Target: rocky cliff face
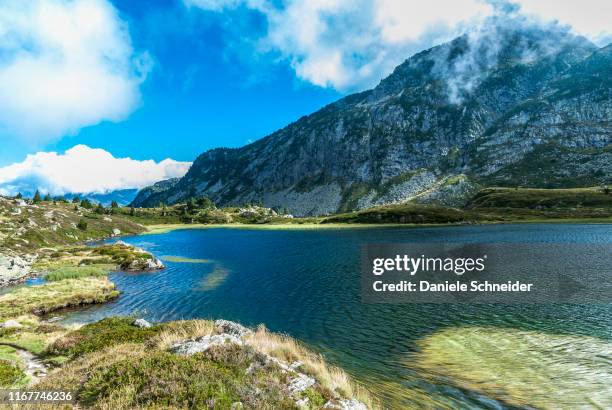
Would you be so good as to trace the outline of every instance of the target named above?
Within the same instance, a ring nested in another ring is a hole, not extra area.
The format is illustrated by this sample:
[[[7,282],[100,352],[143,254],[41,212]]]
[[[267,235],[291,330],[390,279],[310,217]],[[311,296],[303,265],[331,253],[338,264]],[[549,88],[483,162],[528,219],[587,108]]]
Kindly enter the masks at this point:
[[[136,196],[133,200],[130,205],[136,207],[141,207],[147,203],[147,206],[156,206],[160,203],[164,202],[165,198],[163,197],[165,192],[171,189],[178,184],[180,178],[172,178],[167,180],[157,182],[151,186],[144,188],[138,192]]]
[[[199,156],[189,171],[175,186],[144,199],[138,205],[151,206],[159,202],[174,203],[192,196],[205,195],[221,205],[260,202],[269,207],[283,207],[297,215],[317,215],[409,200],[458,204],[480,184],[513,185],[548,187],[579,186],[612,183],[612,137],[611,46],[599,49],[587,40],[557,28],[519,27],[507,28],[492,25],[415,55],[398,67],[374,89],[346,97],[250,145],[237,149],[214,149]]]

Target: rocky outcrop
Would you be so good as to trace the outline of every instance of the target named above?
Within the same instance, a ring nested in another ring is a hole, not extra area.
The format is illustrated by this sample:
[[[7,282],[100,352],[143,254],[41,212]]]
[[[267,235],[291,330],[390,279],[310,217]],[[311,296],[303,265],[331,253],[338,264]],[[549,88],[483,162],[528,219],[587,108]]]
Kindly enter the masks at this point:
[[[175,186],[179,182],[180,178],[171,178],[171,179],[160,181],[152,185],[153,186],[146,187],[140,190],[130,205],[134,207],[142,207],[145,203],[150,204],[155,203],[155,207],[164,200],[160,199],[156,204],[155,202],[157,197],[161,197],[164,193]]]
[[[562,187],[589,186],[612,183],[612,154],[609,149],[612,139],[612,82],[610,46],[600,49],[585,39],[556,26],[534,27],[523,21],[506,24],[498,21],[480,31],[478,36],[468,35],[414,55],[398,67],[374,89],[346,97],[250,145],[237,149],[215,149],[199,155],[187,174],[174,186],[139,204],[151,207],[159,202],[176,203],[192,196],[205,195],[220,205],[237,205],[256,202],[269,207],[281,207],[298,216],[326,214],[421,198],[425,201],[453,204],[455,195],[462,196],[475,184],[519,185],[538,187]],[[443,182],[460,175],[466,176],[469,184],[448,185]]]
[[[30,275],[32,262],[34,258],[22,257],[16,255],[10,256],[0,254],[0,287],[8,286],[22,282]]]
[[[171,352],[182,355],[192,355],[205,352],[214,347],[219,347],[235,345],[242,346],[249,346],[248,337],[253,331],[237,323],[225,320],[216,320],[215,324],[216,334],[212,334],[193,339],[176,342],[169,348]],[[258,363],[252,363],[247,372],[253,372],[253,366],[267,367],[271,365],[277,367],[282,372],[288,375],[288,383],[285,388],[288,395],[294,400],[297,407],[306,409],[310,408],[309,399],[302,394],[317,383],[315,378],[299,371],[302,362],[286,363],[267,354],[259,353]],[[338,398],[327,401],[323,408],[330,409],[357,410],[367,410],[367,406],[356,399]]]

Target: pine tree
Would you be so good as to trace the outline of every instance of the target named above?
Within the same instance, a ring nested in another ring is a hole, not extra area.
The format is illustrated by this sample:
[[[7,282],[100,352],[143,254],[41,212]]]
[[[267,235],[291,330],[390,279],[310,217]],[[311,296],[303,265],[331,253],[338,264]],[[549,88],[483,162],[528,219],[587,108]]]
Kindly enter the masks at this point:
[[[22,199],[23,197],[22,193],[20,191],[15,197],[15,199]]]
[[[41,201],[41,196],[39,191],[37,189],[36,191],[33,198],[33,203],[40,203]]]
[[[118,208],[119,206],[117,202],[113,200],[111,203],[111,208]]]

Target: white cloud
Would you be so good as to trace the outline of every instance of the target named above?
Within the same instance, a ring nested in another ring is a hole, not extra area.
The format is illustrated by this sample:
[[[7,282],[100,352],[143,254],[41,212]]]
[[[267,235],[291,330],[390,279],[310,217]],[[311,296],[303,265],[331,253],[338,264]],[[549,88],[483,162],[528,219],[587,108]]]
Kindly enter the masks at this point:
[[[510,3],[504,0],[289,0],[280,3],[269,0],[183,0],[190,6],[216,12],[228,12],[239,7],[246,7],[262,14],[268,21],[268,33],[260,42],[261,49],[278,53],[282,59],[289,62],[299,78],[319,86],[343,90],[364,89],[372,86],[410,55],[458,35]],[[562,23],[572,25],[576,31],[593,39],[610,36],[609,20],[612,4],[609,0],[562,1],[544,0],[519,0],[514,3],[521,5],[525,13],[537,15],[543,21],[557,20]]]
[[[190,167],[191,162],[180,162],[170,159],[166,159],[160,162],[149,160],[140,161],[129,158],[117,158],[105,150],[91,148],[85,145],[77,145],[62,154],[55,152],[39,152],[35,154],[28,155],[24,161],[0,168],[0,193],[4,195],[11,195],[21,191],[25,192],[32,191],[36,189],[56,195],[68,193],[103,193],[119,189],[140,188],[147,186],[159,181],[175,177],[182,177]]]
[[[577,32],[598,43],[603,46],[605,42],[611,42],[612,26],[610,22],[610,16],[612,16],[612,2],[607,0],[518,0],[516,2],[520,5],[523,12],[536,15],[546,19],[555,19],[562,23],[570,25]]]
[[[83,127],[96,124],[104,120],[119,121],[125,118],[140,104],[139,87],[150,68],[150,59],[147,54],[138,54],[133,51],[127,27],[108,0],[5,0],[0,3],[0,134],[5,138],[25,140],[35,144],[76,132]]]

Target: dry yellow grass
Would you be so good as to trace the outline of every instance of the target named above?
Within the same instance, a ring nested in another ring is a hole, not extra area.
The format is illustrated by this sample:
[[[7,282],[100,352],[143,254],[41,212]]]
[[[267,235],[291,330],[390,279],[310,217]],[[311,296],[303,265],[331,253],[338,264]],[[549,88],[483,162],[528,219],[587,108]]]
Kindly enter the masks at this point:
[[[214,324],[212,321],[204,320],[190,320],[186,321],[177,321],[166,324],[166,329],[161,332],[150,340],[149,343],[162,350],[168,349],[173,344],[180,341],[209,335],[214,332]]]
[[[301,370],[315,378],[323,387],[348,398],[356,398],[365,404],[372,410],[380,407],[367,390],[352,380],[350,376],[341,369],[327,364],[322,356],[313,353],[292,338],[284,335],[271,333],[263,326],[259,326],[255,332],[246,338],[246,342],[256,350],[289,363],[297,361],[302,363]]]

